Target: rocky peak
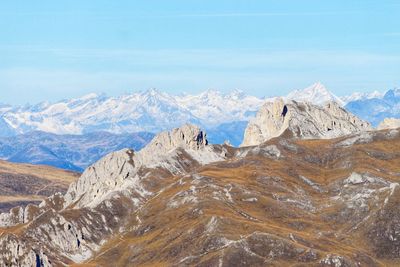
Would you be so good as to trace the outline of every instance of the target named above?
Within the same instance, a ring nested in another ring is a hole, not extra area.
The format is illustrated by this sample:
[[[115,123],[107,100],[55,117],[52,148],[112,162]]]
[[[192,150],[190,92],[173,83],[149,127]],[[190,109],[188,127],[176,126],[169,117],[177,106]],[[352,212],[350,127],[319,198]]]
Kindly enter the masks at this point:
[[[142,184],[138,173],[141,168],[154,168],[161,167],[171,172],[181,172],[179,163],[177,149],[182,149],[191,155],[192,159],[201,164],[223,159],[208,143],[205,132],[195,125],[187,124],[182,127],[160,133],[144,148],[136,154],[133,150],[125,149],[115,152],[109,154],[88,168],[76,182],[72,183],[65,197],[65,207],[80,200],[76,207],[91,206],[95,206],[105,199],[111,197],[116,192],[123,190],[135,191],[140,196],[139,201],[143,200],[147,194]]]
[[[197,126],[190,124],[186,124],[179,128],[176,128],[170,131],[166,131],[159,134],[151,141],[149,145],[144,148],[143,151],[153,150],[158,152],[156,153],[164,153],[176,148],[193,149],[198,150],[205,147],[208,143],[205,132],[203,131]]]
[[[291,135],[295,137],[312,139],[313,138],[334,138],[340,136],[372,129],[369,123],[361,120],[341,107],[340,104],[333,101],[327,102],[323,107],[306,102],[288,101],[286,104],[282,99],[278,99],[273,102],[265,103],[261,108],[254,119],[250,121],[246,129],[244,139],[242,146],[257,145],[270,139],[279,136],[288,130]]]
[[[285,99],[306,102],[304,101],[310,102],[314,104],[321,105],[323,105],[331,101],[333,101],[337,102],[341,105],[344,105],[344,102],[338,97],[332,93],[320,82],[317,82],[312,85],[304,89],[300,90],[295,90],[288,94],[286,98]]]

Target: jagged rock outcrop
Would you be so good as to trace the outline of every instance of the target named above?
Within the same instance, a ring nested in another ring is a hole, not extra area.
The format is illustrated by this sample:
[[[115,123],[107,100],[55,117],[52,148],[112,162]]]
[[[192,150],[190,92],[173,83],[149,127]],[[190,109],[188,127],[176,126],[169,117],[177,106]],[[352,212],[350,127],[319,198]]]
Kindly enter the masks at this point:
[[[377,129],[379,130],[388,129],[393,129],[400,128],[400,119],[394,118],[386,118],[378,125]]]
[[[134,201],[139,202],[147,196],[152,194],[145,190],[140,182],[141,178],[138,172],[141,168],[152,168],[163,167],[172,172],[178,172],[181,170],[178,159],[180,149],[191,155],[193,159],[199,163],[207,163],[224,159],[223,153],[216,153],[211,145],[210,147],[206,138],[206,133],[196,126],[187,124],[182,127],[160,133],[144,148],[136,154],[133,150],[126,149],[109,154],[88,168],[79,179],[70,186],[65,196],[65,207],[79,200],[75,207],[93,206],[97,205],[108,196],[122,190],[126,190],[138,196]]]
[[[345,135],[364,131],[372,129],[369,123],[360,119],[348,112],[335,102],[329,102],[323,107],[304,102],[290,101],[286,103],[281,99],[278,99],[273,102],[268,102],[263,105],[253,120],[249,122],[244,135],[244,139],[241,146],[246,146],[257,145],[270,139],[281,135],[286,132],[294,137],[309,139],[316,138],[333,138]]]

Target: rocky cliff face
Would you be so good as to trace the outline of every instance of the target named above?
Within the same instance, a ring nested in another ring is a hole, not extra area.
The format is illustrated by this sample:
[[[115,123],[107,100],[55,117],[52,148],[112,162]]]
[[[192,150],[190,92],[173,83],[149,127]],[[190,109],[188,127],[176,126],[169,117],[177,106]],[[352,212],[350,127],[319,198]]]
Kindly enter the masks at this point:
[[[386,129],[393,129],[400,128],[400,119],[392,118],[386,118],[378,125],[377,129],[379,130]]]
[[[182,167],[179,162],[179,155],[183,152],[191,155],[195,162],[202,163],[207,163],[224,159],[223,153],[218,154],[214,151],[212,146],[208,146],[208,142],[206,138],[206,133],[196,126],[187,124],[179,128],[160,133],[144,148],[140,152],[136,153],[132,150],[125,149],[109,154],[87,169],[80,178],[70,186],[65,197],[65,207],[75,202],[75,207],[95,206],[108,197],[118,191],[126,191],[137,196],[133,201],[139,203],[151,194],[145,189],[141,183],[140,170],[147,168],[158,168],[162,167],[173,173],[178,173],[182,171]]]
[[[250,121],[244,135],[244,139],[241,146],[246,146],[257,145],[270,139],[281,135],[285,132],[294,137],[309,139],[316,138],[333,138],[341,136],[364,131],[372,129],[369,123],[361,120],[345,110],[341,106],[335,102],[329,102],[322,107],[305,102],[290,101],[286,103],[281,99],[278,99],[273,102],[265,103],[261,108],[254,119]]]

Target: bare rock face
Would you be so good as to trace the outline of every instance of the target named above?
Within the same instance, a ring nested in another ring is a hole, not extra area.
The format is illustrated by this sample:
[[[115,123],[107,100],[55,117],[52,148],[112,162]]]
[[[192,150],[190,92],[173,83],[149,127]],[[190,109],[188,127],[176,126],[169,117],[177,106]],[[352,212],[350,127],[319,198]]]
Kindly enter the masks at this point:
[[[393,129],[400,128],[400,119],[394,118],[386,118],[378,125],[377,129],[379,130],[388,129]]]
[[[195,149],[197,150],[205,147],[208,143],[206,137],[206,133],[204,132],[198,127],[194,125],[186,124],[179,128],[174,129],[170,132],[166,131],[158,134],[144,150],[149,150],[153,149],[163,153],[167,152],[174,148],[181,147],[189,149]]]
[[[207,149],[208,143],[206,137],[206,133],[196,126],[190,124],[186,124],[179,128],[174,129],[169,132],[168,131],[162,132],[156,136],[154,138],[149,144],[138,153],[141,162],[145,164],[151,164],[160,161],[163,156],[170,154],[174,150],[179,148],[190,151],[199,151]]]
[[[322,107],[305,102],[290,101],[286,103],[280,98],[272,102],[265,103],[257,114],[254,120],[249,123],[246,129],[243,142],[241,146],[246,146],[257,145],[270,139],[282,135],[286,130],[294,137],[308,139],[318,138],[327,139],[364,131],[372,129],[369,123],[360,119],[352,114],[348,112],[335,102],[330,102]]]
[[[125,149],[109,154],[88,168],[79,179],[70,186],[65,196],[65,206],[68,206],[77,201],[76,208],[88,206],[95,207],[105,199],[110,197],[117,192],[126,191],[137,196],[136,203],[143,201],[150,193],[146,191],[142,185],[138,172],[141,168],[152,168],[163,167],[172,172],[179,172],[179,162],[175,159],[179,156],[177,151],[181,149],[188,153],[195,160],[200,164],[214,161],[223,160],[223,156],[214,152],[212,147],[207,144],[206,133],[196,126],[187,124],[182,127],[160,133],[144,148],[139,152],[135,153],[133,150]]]

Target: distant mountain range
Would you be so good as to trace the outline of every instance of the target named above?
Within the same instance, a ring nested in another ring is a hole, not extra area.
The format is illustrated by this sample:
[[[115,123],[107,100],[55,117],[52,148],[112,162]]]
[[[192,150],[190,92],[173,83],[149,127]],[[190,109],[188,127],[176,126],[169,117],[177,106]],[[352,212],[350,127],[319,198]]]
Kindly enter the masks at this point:
[[[18,162],[40,163],[73,170],[80,171],[106,153],[125,147],[139,149],[151,140],[154,134],[164,130],[168,130],[186,123],[192,123],[198,125],[207,131],[210,143],[222,143],[226,140],[236,147],[242,142],[244,132],[248,122],[266,101],[271,101],[277,97],[263,98],[247,95],[240,91],[235,91],[226,94],[213,90],[208,90],[196,95],[172,95],[153,89],[115,97],[95,94],[91,94],[75,99],[64,100],[54,103],[44,102],[34,105],[15,107],[5,104],[0,104],[0,158]],[[282,98],[286,100],[306,101],[320,105],[330,101],[337,102],[351,112],[375,126],[386,117],[400,118],[400,89],[395,89],[382,93],[376,91],[371,93],[356,93],[343,97],[337,97],[322,84],[318,82],[302,90],[295,90]]]
[[[208,90],[196,95],[172,95],[153,89],[144,92],[134,93],[117,97],[108,97],[104,95],[91,94],[75,99],[65,100],[54,103],[44,102],[34,105],[28,105],[21,107],[13,107],[6,105],[0,105],[0,136],[10,136],[27,133],[33,131],[40,131],[58,134],[84,134],[94,132],[104,131],[117,134],[143,131],[155,133],[177,127],[185,123],[194,123],[210,131],[217,130],[222,134],[215,139],[231,136],[230,131],[226,132],[222,126],[228,124],[236,128],[253,117],[263,103],[275,98],[263,98],[247,95],[240,91],[236,91],[226,94],[213,90]],[[306,101],[319,105],[329,101],[335,101],[357,115],[368,120],[375,125],[387,115],[396,116],[400,113],[396,105],[399,103],[398,90],[390,90],[384,95],[377,92],[369,94],[353,93],[352,95],[340,98],[331,93],[324,85],[318,82],[302,90],[295,90],[282,98],[290,100]],[[366,109],[374,111],[366,116],[365,112]],[[235,144],[237,140],[229,140]],[[369,106],[359,106],[365,104]]]
[[[384,95],[378,95],[377,97],[367,98],[363,98],[349,102],[345,106],[346,109],[360,117],[370,122],[375,127],[382,121],[386,118],[400,118],[400,89],[395,89],[387,91]]]
[[[0,158],[6,160],[13,162],[48,165],[64,169],[76,171],[81,171],[108,153],[125,148],[131,148],[138,151],[154,137],[153,133],[141,132],[130,134],[115,134],[104,132],[99,132],[80,135],[59,135],[37,131],[25,134],[0,138]]]
[[[186,95],[174,96],[152,89],[144,92],[116,97],[107,97],[103,95],[92,94],[76,99],[66,100],[51,104],[46,102],[31,106],[13,108],[5,111],[2,116],[5,122],[17,133],[25,133],[36,130],[58,134],[83,134],[92,132],[105,131],[119,134],[142,131],[155,132],[176,127],[188,122],[211,127],[215,127],[221,124],[236,121],[248,121],[254,114],[265,100],[255,97],[246,95],[238,91],[227,94],[223,94],[217,91],[208,90],[198,95]]]

